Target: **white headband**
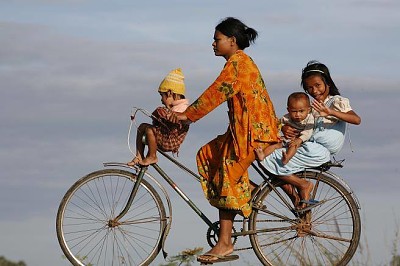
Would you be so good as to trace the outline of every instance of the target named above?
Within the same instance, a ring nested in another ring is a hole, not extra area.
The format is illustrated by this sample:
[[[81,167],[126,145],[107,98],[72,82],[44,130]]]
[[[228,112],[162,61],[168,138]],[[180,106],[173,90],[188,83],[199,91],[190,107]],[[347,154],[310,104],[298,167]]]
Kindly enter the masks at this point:
[[[309,70],[304,73],[314,72],[318,72],[324,74],[325,74],[323,71],[315,69],[316,70]]]

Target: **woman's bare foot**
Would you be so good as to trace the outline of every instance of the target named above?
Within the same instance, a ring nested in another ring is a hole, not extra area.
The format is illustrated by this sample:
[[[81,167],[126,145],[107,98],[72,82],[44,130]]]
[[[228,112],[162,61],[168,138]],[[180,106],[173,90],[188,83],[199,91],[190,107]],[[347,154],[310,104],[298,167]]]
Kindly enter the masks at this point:
[[[313,188],[313,183],[305,180],[304,186],[303,184],[299,189],[299,195],[302,201],[308,201],[310,198],[310,193],[312,192]],[[299,203],[299,208],[302,209],[306,207],[308,205],[305,203],[301,203],[300,205]]]
[[[148,156],[139,162],[141,164],[139,165],[147,166],[158,162],[158,158],[155,156]]]
[[[127,165],[130,166],[134,166],[140,163],[141,159],[140,155],[135,155],[137,156],[133,158],[132,161],[128,162]]]

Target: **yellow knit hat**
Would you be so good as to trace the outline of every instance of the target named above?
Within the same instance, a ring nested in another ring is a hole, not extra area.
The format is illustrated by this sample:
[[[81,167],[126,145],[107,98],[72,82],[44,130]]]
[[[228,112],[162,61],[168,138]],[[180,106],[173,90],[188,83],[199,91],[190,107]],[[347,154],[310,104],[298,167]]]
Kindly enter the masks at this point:
[[[172,70],[164,79],[161,83],[158,90],[160,92],[167,92],[170,90],[174,93],[184,95],[185,93],[184,75],[183,74],[181,68],[177,68],[179,69]]]

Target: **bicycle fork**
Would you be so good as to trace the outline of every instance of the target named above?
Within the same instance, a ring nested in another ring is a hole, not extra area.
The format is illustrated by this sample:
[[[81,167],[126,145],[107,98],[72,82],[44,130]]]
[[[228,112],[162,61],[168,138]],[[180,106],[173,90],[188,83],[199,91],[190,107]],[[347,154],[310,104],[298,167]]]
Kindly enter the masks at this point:
[[[126,205],[119,215],[117,216],[113,219],[108,222],[108,225],[111,227],[115,227],[119,225],[120,225],[119,220],[127,213],[131,206],[134,198],[135,197],[140,185],[145,173],[146,172],[148,167],[147,166],[143,166],[141,167],[136,179],[136,182],[131,192]]]

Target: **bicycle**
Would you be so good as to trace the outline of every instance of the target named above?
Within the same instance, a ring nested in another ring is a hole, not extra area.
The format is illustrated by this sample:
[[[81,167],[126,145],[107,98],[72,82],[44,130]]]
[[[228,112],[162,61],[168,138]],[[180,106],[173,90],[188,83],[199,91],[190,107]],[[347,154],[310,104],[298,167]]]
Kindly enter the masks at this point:
[[[147,165],[130,167],[125,163],[104,163],[104,169],[93,172],[79,179],[66,193],[59,206],[56,221],[56,230],[59,243],[67,259],[74,265],[149,265],[161,251],[166,256],[164,244],[172,224],[172,204],[165,187],[149,173]],[[313,203],[301,210],[296,209],[288,196],[280,187],[283,183],[279,179],[267,176],[257,164],[252,164],[253,169],[263,180],[252,196],[252,212],[249,218],[241,218],[234,222],[242,225],[240,231],[233,227],[232,237],[235,244],[239,236],[250,238],[251,247],[236,248],[235,251],[253,250],[262,265],[345,265],[351,260],[358,246],[361,230],[358,199],[343,179],[328,170],[332,167],[342,167],[341,162],[329,162],[319,167],[304,170],[297,175],[314,183],[312,194]],[[176,184],[158,164],[153,164],[152,167],[208,226],[207,241],[210,246],[214,246],[218,238],[219,222],[212,222]],[[157,151],[168,160],[199,181],[200,177],[175,159],[162,151]]]

